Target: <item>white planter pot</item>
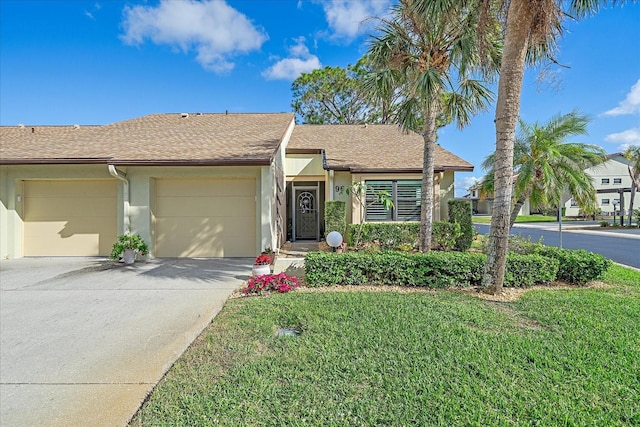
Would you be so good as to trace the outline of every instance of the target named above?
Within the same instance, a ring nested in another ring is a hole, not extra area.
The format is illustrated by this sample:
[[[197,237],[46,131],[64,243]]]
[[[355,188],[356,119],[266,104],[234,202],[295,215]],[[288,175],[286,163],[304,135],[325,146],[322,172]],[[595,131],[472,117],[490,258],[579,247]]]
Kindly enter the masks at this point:
[[[252,274],[253,276],[257,276],[267,274],[271,274],[271,270],[269,265],[254,265],[252,269]]]
[[[123,254],[123,258],[124,264],[129,265],[134,263],[135,261],[135,257],[136,255],[134,250],[132,249],[125,249],[124,253]]]

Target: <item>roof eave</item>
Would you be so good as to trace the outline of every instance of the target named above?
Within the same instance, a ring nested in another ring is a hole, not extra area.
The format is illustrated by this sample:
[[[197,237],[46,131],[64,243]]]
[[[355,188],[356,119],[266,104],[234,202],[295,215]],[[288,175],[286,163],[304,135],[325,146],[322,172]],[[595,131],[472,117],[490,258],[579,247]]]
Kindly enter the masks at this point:
[[[270,166],[272,162],[268,159],[189,159],[167,160],[163,159],[147,160],[134,160],[107,158],[95,158],[73,159],[58,158],[54,159],[0,159],[0,165],[16,165],[55,164],[59,165],[70,164],[111,164],[125,166]]]
[[[4,159],[0,158],[0,165],[22,165],[45,164],[106,164],[110,162],[112,158],[35,158],[13,159]]]
[[[338,166],[328,166],[326,170],[343,171],[349,171],[353,173],[423,173],[423,168],[378,168],[354,167],[340,165]],[[454,171],[461,172],[472,172],[475,168],[472,166],[445,166],[441,167],[439,166],[434,168],[434,172]]]

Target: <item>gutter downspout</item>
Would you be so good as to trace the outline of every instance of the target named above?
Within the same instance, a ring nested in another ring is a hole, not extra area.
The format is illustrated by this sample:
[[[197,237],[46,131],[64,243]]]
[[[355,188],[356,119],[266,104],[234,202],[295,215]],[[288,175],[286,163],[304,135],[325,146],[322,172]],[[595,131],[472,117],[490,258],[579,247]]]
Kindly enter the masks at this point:
[[[114,177],[118,179],[123,182],[124,186],[123,193],[124,206],[123,213],[123,234],[130,233],[130,227],[129,208],[130,204],[129,185],[129,181],[125,178],[127,173],[119,172],[114,165],[109,164],[108,167],[109,173]]]

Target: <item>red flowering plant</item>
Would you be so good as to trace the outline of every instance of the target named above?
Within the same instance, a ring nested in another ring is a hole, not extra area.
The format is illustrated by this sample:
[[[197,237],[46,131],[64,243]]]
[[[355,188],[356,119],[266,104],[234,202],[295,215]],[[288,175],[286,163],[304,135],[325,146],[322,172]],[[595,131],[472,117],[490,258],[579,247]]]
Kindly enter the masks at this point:
[[[253,276],[247,281],[247,286],[243,291],[244,295],[253,294],[262,295],[267,294],[273,291],[281,293],[285,293],[297,288],[298,286],[298,282],[297,278],[288,275],[284,273],[278,274],[268,274],[257,276]]]
[[[265,254],[260,254],[255,260],[254,265],[269,265],[271,261],[270,257],[269,256]]]

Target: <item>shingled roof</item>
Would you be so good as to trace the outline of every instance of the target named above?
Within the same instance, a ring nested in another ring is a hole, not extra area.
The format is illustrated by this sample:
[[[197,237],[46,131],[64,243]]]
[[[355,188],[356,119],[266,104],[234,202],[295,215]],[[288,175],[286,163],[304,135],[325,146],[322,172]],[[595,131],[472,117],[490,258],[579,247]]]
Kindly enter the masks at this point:
[[[348,170],[354,172],[422,172],[424,142],[422,136],[415,133],[404,133],[395,125],[297,125],[294,130],[287,148],[287,153],[324,151],[327,168],[333,170]],[[472,171],[474,166],[436,144],[435,163],[435,171],[453,170],[458,171]]]
[[[286,113],[200,114],[154,114],[101,126],[0,126],[0,164],[40,164],[107,163],[128,165],[269,165],[294,119],[293,114]],[[394,125],[297,125],[294,129],[286,152],[324,151],[327,169],[360,172],[422,172],[423,138],[415,133],[405,134]],[[434,170],[472,171],[474,166],[437,145]]]
[[[155,114],[102,126],[36,126],[0,127],[0,164],[67,163],[115,163],[124,165],[145,164],[177,164],[236,165],[246,164],[269,165],[293,120],[293,114],[284,113],[262,114]]]

